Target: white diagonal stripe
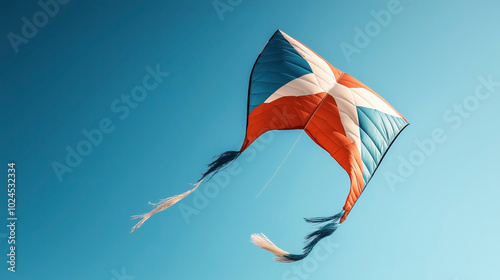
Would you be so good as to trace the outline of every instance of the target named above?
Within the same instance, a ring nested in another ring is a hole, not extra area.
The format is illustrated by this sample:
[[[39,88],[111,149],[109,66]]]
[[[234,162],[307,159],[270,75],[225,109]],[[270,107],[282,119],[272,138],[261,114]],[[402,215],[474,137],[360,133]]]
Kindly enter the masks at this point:
[[[379,111],[393,116],[400,117],[398,113],[377,96],[365,88],[350,88],[338,83],[333,89],[328,92],[335,100],[337,104],[342,124],[346,133],[346,136],[354,142],[361,152],[361,145],[359,121],[357,110],[357,106],[378,110]]]

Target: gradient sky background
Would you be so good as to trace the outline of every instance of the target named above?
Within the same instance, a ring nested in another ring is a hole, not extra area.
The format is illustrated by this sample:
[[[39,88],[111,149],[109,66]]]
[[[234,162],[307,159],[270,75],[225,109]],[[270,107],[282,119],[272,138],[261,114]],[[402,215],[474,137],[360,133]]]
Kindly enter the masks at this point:
[[[500,101],[500,86],[464,118],[448,111],[472,98],[481,76],[500,82],[500,19],[498,15],[500,4],[494,1],[400,1],[402,9],[349,63],[339,47],[342,42],[354,44],[355,27],[364,28],[373,18],[369,11],[387,9],[388,1],[243,1],[220,19],[211,1],[146,1],[138,4],[127,1],[73,1],[61,6],[57,14],[15,53],[6,36],[10,31],[20,35],[24,16],[30,19],[42,8],[34,1],[2,1],[0,53],[1,131],[1,161],[5,180],[9,160],[17,162],[17,273],[7,272],[7,227],[0,227],[0,279],[138,279],[368,279],[445,280],[500,279],[500,267],[498,162],[500,137],[497,120]],[[130,235],[131,215],[150,211],[147,203],[186,191],[216,153],[239,149],[245,133],[247,86],[252,65],[269,38],[278,28],[298,39],[334,65],[376,90],[412,123],[397,139],[361,198],[338,231],[322,243],[306,261],[290,264],[275,263],[271,254],[254,246],[249,240],[251,233],[263,232],[280,247],[292,252],[301,252],[303,237],[314,229],[301,218],[336,214],[341,208],[348,192],[348,176],[332,158],[304,135],[262,195],[255,197],[283,160],[300,133],[296,131],[267,133],[239,158],[229,173],[222,173],[181,203],[151,218],[141,229]],[[74,149],[85,138],[81,131],[95,129],[104,118],[109,118],[115,128],[60,183],[51,166],[54,161],[64,163],[68,145]],[[122,120],[111,109],[111,104],[143,81],[148,65],[171,74]],[[388,180],[419,148],[416,142],[431,138],[435,128],[444,131],[446,140],[440,143],[395,185]],[[6,223],[6,181],[0,218]],[[206,193],[215,194],[203,205],[200,196]],[[186,220],[180,209],[196,210]],[[446,121],[443,114],[455,119]]]

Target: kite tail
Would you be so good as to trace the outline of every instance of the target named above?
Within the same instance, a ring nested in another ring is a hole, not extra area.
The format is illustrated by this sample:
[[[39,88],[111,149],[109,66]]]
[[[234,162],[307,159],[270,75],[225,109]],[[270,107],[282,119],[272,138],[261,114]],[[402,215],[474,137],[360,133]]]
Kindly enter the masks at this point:
[[[342,217],[345,212],[346,211],[342,211],[337,214],[333,216],[329,217],[323,217],[305,218],[304,220],[309,223],[322,223],[330,221],[337,221]]]
[[[221,169],[238,158],[238,156],[243,152],[239,151],[226,151],[214,157],[213,161],[209,164],[208,165],[208,170],[204,173],[202,175],[201,180],[212,174],[209,179],[210,179]]]
[[[251,237],[251,241],[255,244],[261,248],[266,250],[272,253],[276,256],[275,260],[279,262],[293,262],[301,260],[308,256],[317,243],[322,239],[329,236],[334,233],[340,224],[339,221],[345,211],[341,211],[341,212],[333,216],[329,217],[321,217],[305,219],[309,223],[327,223],[315,231],[305,237],[306,241],[306,245],[304,246],[302,254],[292,254],[279,248],[273,243],[263,234],[253,234]]]
[[[230,163],[237,159],[237,157],[242,153],[239,151],[227,151],[216,156],[213,161],[208,165],[208,169],[196,183],[191,185],[195,187],[181,194],[164,199],[157,203],[153,203],[149,202],[149,204],[154,206],[155,208],[149,212],[144,214],[132,216],[132,219],[142,219],[132,228],[131,233],[141,227],[143,223],[156,213],[165,210],[184,198],[191,193],[196,190],[201,183],[210,175],[211,175],[207,180],[207,181],[211,179],[217,172]]]

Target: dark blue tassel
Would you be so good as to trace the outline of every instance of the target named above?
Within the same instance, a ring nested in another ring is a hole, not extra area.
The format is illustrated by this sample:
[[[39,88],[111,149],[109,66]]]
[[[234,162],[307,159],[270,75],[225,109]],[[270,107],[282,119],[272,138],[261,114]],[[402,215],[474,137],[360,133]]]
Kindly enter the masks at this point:
[[[303,254],[293,254],[285,255],[284,257],[292,261],[296,261],[301,260],[308,256],[312,250],[320,240],[331,235],[335,232],[339,225],[339,221],[345,211],[341,211],[341,212],[333,216],[329,217],[321,217],[305,219],[308,223],[319,223],[330,222],[305,237],[307,243],[306,244],[303,249]]]
[[[305,221],[309,223],[322,223],[330,221],[338,221],[343,216],[344,212],[345,211],[341,211],[341,212],[333,216],[329,217],[320,217],[308,218],[304,218]]]
[[[215,157],[213,161],[209,164],[208,165],[208,169],[204,174],[203,172],[201,179],[198,181],[200,181],[205,178],[211,174],[213,175],[207,180],[209,180],[221,169],[236,159],[241,153],[240,151],[227,151],[222,153]]]

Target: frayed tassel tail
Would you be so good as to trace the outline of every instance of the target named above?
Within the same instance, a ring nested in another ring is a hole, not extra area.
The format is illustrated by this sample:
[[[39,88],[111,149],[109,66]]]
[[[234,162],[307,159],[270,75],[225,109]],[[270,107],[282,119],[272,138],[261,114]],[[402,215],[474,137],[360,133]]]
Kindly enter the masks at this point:
[[[272,253],[277,257],[273,258],[278,262],[294,262],[294,260],[289,260],[286,256],[291,254],[289,252],[285,251],[278,247],[272,242],[262,233],[258,234],[252,234],[251,237],[251,241],[256,245],[263,249],[268,251]]]
[[[149,219],[152,215],[156,213],[164,210],[168,208],[184,198],[185,197],[197,189],[199,185],[203,182],[204,178],[201,179],[201,180],[194,184],[193,183],[194,188],[183,193],[175,196],[164,199],[157,203],[152,203],[150,202],[148,203],[156,207],[151,211],[147,213],[139,215],[136,215],[132,216],[132,219],[141,219],[132,229],[130,233],[134,232],[136,229],[140,228],[145,221]]]
[[[204,173],[202,175],[202,179],[207,177],[211,174],[213,175],[208,179],[210,179],[221,169],[230,163],[231,163],[237,159],[238,157],[242,152],[240,151],[226,151],[214,157],[213,161],[209,164],[208,165],[208,170]]]
[[[315,224],[320,223],[329,222],[333,221],[334,222],[338,222],[345,212],[343,209],[342,211],[335,215],[330,217],[322,217],[306,218],[304,219],[306,222]]]
[[[217,155],[209,165],[208,163],[208,170],[205,172],[197,183],[193,184],[194,188],[188,191],[178,195],[164,199],[157,203],[148,203],[156,207],[151,211],[144,214],[132,216],[132,219],[141,219],[132,229],[130,233],[134,232],[136,230],[141,227],[143,223],[156,213],[164,210],[168,208],[176,203],[181,200],[192,192],[196,190],[201,183],[205,180],[207,181],[211,179],[216,173],[226,166],[230,164],[236,160],[241,153],[240,151],[228,151]],[[209,177],[207,176],[212,175]]]
[[[312,250],[320,240],[324,238],[329,236],[334,233],[340,224],[339,221],[343,215],[345,211],[341,211],[341,212],[333,216],[329,217],[325,217],[305,219],[309,223],[328,223],[324,225],[317,230],[313,232],[305,237],[307,244],[304,246],[302,254],[291,254],[283,250],[278,247],[273,243],[263,234],[253,234],[251,237],[251,241],[255,244],[261,248],[266,250],[272,253],[277,256],[275,260],[279,262],[293,262],[301,260],[308,256]]]

